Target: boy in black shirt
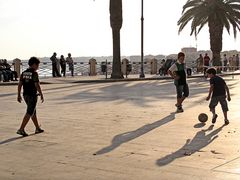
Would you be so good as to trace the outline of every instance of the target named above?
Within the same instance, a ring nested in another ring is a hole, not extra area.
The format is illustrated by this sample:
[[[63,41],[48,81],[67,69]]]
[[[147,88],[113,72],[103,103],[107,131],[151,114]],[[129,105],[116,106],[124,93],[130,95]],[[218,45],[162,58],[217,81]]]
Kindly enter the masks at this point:
[[[208,76],[210,79],[210,85],[209,94],[207,98],[206,97],[207,102],[211,97],[211,100],[209,106],[210,110],[213,114],[212,121],[212,123],[215,123],[218,116],[215,112],[215,108],[217,105],[219,101],[221,105],[221,106],[224,116],[225,119],[224,120],[226,125],[229,124],[229,121],[227,116],[228,106],[226,99],[226,93],[228,101],[232,101],[231,100],[229,89],[224,80],[220,77],[216,75],[216,70],[213,68],[211,68],[206,71],[206,72]]]
[[[36,72],[39,67],[40,61],[35,57],[31,57],[28,63],[29,64],[29,68],[22,73],[20,79],[18,87],[18,97],[17,99],[20,104],[22,100],[21,93],[22,85],[23,87],[23,96],[25,101],[27,105],[27,111],[24,117],[20,128],[17,132],[17,134],[24,136],[28,136],[24,129],[28,122],[30,118],[31,118],[36,128],[35,133],[40,133],[45,132],[39,126],[36,113],[37,98],[38,94],[37,93],[40,95],[42,103],[44,102],[44,98],[41,89],[38,76],[38,73]]]

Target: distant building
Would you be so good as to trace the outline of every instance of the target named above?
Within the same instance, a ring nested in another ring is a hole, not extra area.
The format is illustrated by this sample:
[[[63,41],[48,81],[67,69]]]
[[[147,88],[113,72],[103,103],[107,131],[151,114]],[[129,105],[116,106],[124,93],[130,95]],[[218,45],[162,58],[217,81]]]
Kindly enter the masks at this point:
[[[192,66],[193,62],[194,64],[199,55],[197,51],[197,48],[191,47],[185,47],[180,50],[185,54],[185,60],[186,64],[190,66],[191,64]]]

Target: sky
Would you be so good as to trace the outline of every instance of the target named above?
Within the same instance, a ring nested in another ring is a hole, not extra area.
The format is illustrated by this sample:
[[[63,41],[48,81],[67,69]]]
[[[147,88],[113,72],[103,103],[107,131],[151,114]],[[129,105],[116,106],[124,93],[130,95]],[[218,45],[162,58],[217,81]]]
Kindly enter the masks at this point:
[[[53,52],[57,52],[59,56],[62,54],[66,56],[70,51],[74,57],[85,56],[112,56],[112,37],[109,19],[109,0],[12,0],[0,0],[0,59],[6,58],[11,60],[15,58],[26,59],[32,56],[43,57],[47,57],[51,56]],[[183,5],[186,3],[186,0],[173,0],[169,1],[157,0],[144,0],[144,55],[155,55],[162,54],[167,55],[176,53],[180,51],[182,47],[197,47],[198,50],[209,50],[209,38],[208,29],[206,26],[199,35],[196,40],[194,36],[190,36],[190,26],[186,27],[181,34],[178,34],[178,29],[177,22],[181,15]],[[122,0],[123,4],[123,25],[121,31],[121,56],[140,55],[141,49],[141,20],[141,0]],[[232,33],[230,37],[225,30],[223,38],[223,50],[240,50],[240,35],[235,41]]]

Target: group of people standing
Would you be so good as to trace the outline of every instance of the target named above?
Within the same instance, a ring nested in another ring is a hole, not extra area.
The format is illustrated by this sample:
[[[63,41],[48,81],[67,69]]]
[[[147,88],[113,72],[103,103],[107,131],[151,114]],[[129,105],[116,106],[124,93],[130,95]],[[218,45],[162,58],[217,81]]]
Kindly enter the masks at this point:
[[[207,68],[210,66],[210,58],[206,52],[204,58],[201,53],[196,61],[197,65],[197,72],[203,72],[205,76]]]
[[[6,82],[13,81],[17,81],[18,75],[16,71],[11,70],[11,66],[7,61],[6,59],[2,59],[4,60],[0,60],[0,81]]]
[[[223,57],[220,62],[221,62],[221,68],[224,71],[230,70],[228,71],[238,70],[239,68],[240,63],[239,54],[238,54],[231,56],[227,57],[226,53],[225,55],[224,53]],[[197,67],[197,72],[203,72],[205,75],[207,69],[210,65],[211,63],[210,58],[207,53],[206,53],[204,57],[200,54],[196,61]]]
[[[234,55],[229,57],[228,59],[226,54],[224,54],[223,59],[223,67],[224,65],[223,70],[226,71],[228,70],[226,69],[232,70],[230,71],[237,70],[239,69],[239,59],[240,61],[239,56],[239,54]]]
[[[73,59],[70,52],[69,54],[68,52],[68,57],[65,59],[63,55],[60,56],[60,59],[57,58],[57,54],[58,53],[54,52],[50,59],[52,62],[52,76],[55,77],[60,77],[64,76],[65,78],[66,74],[66,64],[68,64],[69,68],[70,73],[71,71],[71,76],[74,76],[74,63]],[[61,72],[60,70],[61,67]]]

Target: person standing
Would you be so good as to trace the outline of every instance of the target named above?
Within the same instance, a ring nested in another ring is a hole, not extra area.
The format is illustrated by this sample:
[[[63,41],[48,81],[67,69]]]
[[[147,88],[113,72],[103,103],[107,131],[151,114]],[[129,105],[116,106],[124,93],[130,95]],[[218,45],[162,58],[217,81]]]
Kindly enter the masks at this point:
[[[23,119],[20,127],[17,131],[17,134],[24,136],[28,136],[24,129],[29,121],[30,117],[31,118],[36,128],[35,133],[41,133],[45,131],[40,128],[40,127],[38,123],[36,112],[37,98],[38,94],[36,93],[39,93],[42,103],[44,102],[44,99],[42,91],[40,85],[37,70],[39,68],[40,60],[35,57],[31,57],[28,62],[29,68],[22,73],[20,79],[18,86],[18,93],[17,100],[20,104],[22,101],[21,90],[23,86],[23,96],[25,101],[27,105],[27,108],[26,113]]]
[[[203,57],[201,53],[196,61],[197,65],[197,72],[203,72]]]
[[[233,56],[230,56],[229,59],[229,71],[232,71],[233,69]]]
[[[233,55],[233,70],[236,70],[236,62],[237,60],[235,55]]]
[[[185,99],[185,98],[189,96],[189,88],[186,79],[186,66],[184,62],[185,56],[185,54],[181,52],[179,53],[178,54],[178,58],[177,62],[176,62],[169,68],[168,72],[173,79],[174,79],[174,83],[176,87],[177,97],[177,102],[175,105],[177,108],[177,112],[183,112],[182,104]]]
[[[223,63],[224,69],[222,70],[227,71],[227,68],[228,60],[226,56],[226,55],[225,53],[223,59]]]
[[[57,57],[57,53],[55,51],[50,59],[52,62],[52,76],[55,77],[61,77],[61,76],[58,70],[57,65],[58,61],[56,55]]]
[[[239,67],[239,62],[240,58],[239,60],[239,54],[237,54],[236,57],[236,68],[238,71]]]
[[[204,75],[206,78],[206,70],[209,68],[210,64],[210,58],[206,52],[203,60],[204,62],[203,61],[204,65]]]
[[[66,61],[63,55],[61,55],[60,59],[61,71],[61,75],[62,73],[65,78],[66,74]]]
[[[68,57],[66,59],[67,64],[68,62],[69,67],[69,71],[71,71],[71,75],[73,78],[74,74],[74,64],[73,60],[71,56],[71,53],[68,53]]]

